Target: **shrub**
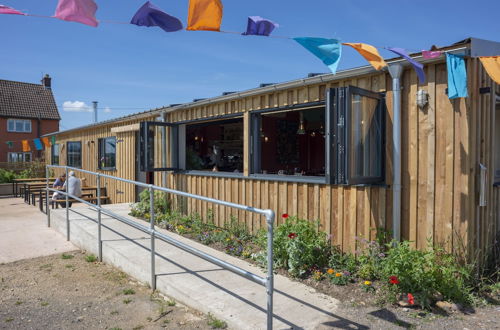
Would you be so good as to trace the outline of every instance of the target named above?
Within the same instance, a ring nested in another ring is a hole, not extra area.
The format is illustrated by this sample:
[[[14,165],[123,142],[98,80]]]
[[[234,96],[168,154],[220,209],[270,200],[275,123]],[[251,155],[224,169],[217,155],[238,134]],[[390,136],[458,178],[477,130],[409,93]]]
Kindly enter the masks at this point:
[[[140,217],[144,218],[149,219],[150,207],[150,194],[149,190],[143,190],[139,195],[140,201],[131,205],[131,209],[130,216]],[[156,216],[169,212],[170,208],[166,193],[159,191],[154,191],[154,211]]]
[[[0,169],[0,183],[12,183],[15,178],[16,178],[16,174],[12,171],[11,171],[4,169]]]
[[[274,260],[276,268],[284,268],[293,276],[298,277],[302,277],[309,273],[313,267],[318,268],[323,268],[327,264],[331,248],[326,233],[315,230],[318,226],[318,222],[312,222],[294,217],[289,217],[284,215],[285,222],[277,227],[274,234]],[[261,230],[258,235],[257,243],[259,244],[263,251],[266,251],[267,235],[265,231]],[[257,259],[261,262],[265,260],[265,252],[257,254]]]

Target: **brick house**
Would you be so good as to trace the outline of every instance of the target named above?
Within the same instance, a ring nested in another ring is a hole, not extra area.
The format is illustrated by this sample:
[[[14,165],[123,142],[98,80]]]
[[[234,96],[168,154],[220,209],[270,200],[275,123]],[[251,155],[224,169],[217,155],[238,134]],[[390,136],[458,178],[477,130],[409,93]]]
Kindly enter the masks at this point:
[[[48,74],[41,79],[41,84],[37,84],[5,80],[0,80],[0,162],[12,162],[21,161],[28,162],[35,158],[43,157],[44,153],[36,150],[32,140],[45,134],[58,131],[59,127],[60,116],[57,108],[51,88],[51,79]],[[29,140],[31,149],[31,152],[23,152],[21,140]],[[11,145],[6,142],[13,141]]]

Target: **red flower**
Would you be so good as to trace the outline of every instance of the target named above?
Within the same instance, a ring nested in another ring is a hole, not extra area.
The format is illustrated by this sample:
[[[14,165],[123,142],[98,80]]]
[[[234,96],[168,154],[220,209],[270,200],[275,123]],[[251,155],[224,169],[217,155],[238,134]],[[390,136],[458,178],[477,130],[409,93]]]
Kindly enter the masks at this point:
[[[290,216],[286,213],[284,213],[283,215],[282,213],[282,218],[286,219],[287,218]]]
[[[414,305],[415,303],[414,296],[410,293],[407,294],[408,302],[410,305]]]
[[[400,283],[397,277],[395,276],[390,276],[389,281],[390,284],[396,285]]]
[[[288,236],[288,238],[293,239],[297,237],[297,234],[295,233],[289,233]]]

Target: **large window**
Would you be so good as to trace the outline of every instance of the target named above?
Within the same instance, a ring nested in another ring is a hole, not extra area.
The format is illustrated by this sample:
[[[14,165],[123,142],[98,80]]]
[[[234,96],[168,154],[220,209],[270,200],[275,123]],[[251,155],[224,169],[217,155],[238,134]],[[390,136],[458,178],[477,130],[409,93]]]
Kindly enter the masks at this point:
[[[325,176],[325,106],[313,108],[302,110],[288,110],[265,113],[254,116],[254,125],[259,126],[254,128],[256,135],[254,139],[257,149],[254,153],[254,165],[253,172],[261,174],[307,176]]]
[[[32,130],[31,124],[31,120],[15,119],[8,119],[7,122],[7,131],[10,132],[15,132],[30,133]]]
[[[114,170],[116,167],[116,137],[110,137],[106,138],[102,138],[98,140],[98,168],[104,170]]]
[[[208,122],[197,124],[188,124],[185,128],[185,170],[195,170],[219,172],[243,172],[243,118],[234,119]]]
[[[31,156],[31,152],[8,152],[8,162],[30,162],[32,158]]]
[[[79,142],[67,142],[67,166],[76,167],[81,167],[82,153],[81,146],[81,142],[77,141]]]
[[[60,144],[53,144],[51,148],[51,161],[52,165],[59,165],[60,157],[59,158],[60,152]]]

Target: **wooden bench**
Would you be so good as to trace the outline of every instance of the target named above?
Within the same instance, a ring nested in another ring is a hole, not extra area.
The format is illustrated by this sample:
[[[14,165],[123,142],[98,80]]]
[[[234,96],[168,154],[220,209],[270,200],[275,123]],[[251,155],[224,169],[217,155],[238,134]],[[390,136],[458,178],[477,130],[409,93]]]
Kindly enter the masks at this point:
[[[49,199],[51,200],[52,208],[56,208],[57,209],[59,205],[59,203],[64,204],[66,203],[66,199],[59,199],[55,200]],[[81,199],[88,202],[95,204],[97,203],[98,198],[93,196],[89,196],[91,197],[82,197]],[[102,196],[100,197],[101,201],[101,204],[106,204],[110,197],[106,196]],[[78,203],[81,201],[70,198],[68,201],[70,204],[74,203]]]

